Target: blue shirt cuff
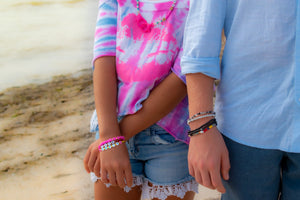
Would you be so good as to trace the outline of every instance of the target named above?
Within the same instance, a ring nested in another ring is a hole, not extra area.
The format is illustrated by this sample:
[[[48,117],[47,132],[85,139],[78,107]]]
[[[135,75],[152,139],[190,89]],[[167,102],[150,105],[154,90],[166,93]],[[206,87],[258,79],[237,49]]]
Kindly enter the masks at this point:
[[[205,58],[192,58],[184,56],[181,59],[182,74],[197,73],[202,73],[206,75],[216,79],[220,79],[220,61],[219,57]]]

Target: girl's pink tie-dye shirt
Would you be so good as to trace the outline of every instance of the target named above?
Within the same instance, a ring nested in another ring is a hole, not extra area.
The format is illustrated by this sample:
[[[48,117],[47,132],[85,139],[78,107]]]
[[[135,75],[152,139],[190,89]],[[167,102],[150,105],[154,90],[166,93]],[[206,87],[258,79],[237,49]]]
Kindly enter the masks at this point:
[[[135,113],[142,108],[142,102],[147,99],[151,90],[155,87],[172,72],[176,74],[181,80],[185,82],[185,78],[181,73],[180,60],[182,49],[184,27],[189,5],[189,0],[177,0],[175,7],[166,21],[160,24],[154,25],[150,32],[144,32],[137,23],[137,4],[136,0],[100,0],[96,30],[95,34],[94,53],[94,60],[103,56],[116,56],[116,68],[118,80],[118,116],[123,116]],[[188,143],[187,132],[189,128],[186,123],[188,116],[188,103],[186,97],[174,110],[158,122],[158,124],[177,139]],[[158,0],[154,1],[146,0],[140,0],[140,13],[148,23],[157,22],[167,15],[173,3],[173,0]],[[95,111],[91,121],[91,131],[98,131],[98,125],[96,112]]]

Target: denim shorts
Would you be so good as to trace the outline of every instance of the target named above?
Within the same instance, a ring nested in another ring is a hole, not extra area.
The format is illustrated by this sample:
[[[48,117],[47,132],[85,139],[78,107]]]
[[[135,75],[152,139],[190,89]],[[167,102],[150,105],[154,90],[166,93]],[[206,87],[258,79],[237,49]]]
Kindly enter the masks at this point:
[[[188,151],[188,145],[182,142],[177,140],[171,135],[158,125],[155,124],[150,127],[142,131],[126,142],[126,144],[129,154],[132,171],[134,178],[134,185],[138,185],[142,186],[142,196],[146,199],[151,199],[155,198],[164,199],[170,195],[174,195],[183,198],[187,191],[192,191],[197,192],[198,186],[193,177],[189,174],[187,157]],[[148,186],[150,181],[152,187]],[[95,135],[97,139],[99,136]]]
[[[300,153],[290,153],[277,150],[267,149],[263,149],[247,146],[236,142],[224,136],[224,140],[228,148],[231,167],[229,174],[231,178],[227,181],[223,181],[224,185],[226,189],[226,193],[222,195],[222,200],[279,200],[300,200]]]

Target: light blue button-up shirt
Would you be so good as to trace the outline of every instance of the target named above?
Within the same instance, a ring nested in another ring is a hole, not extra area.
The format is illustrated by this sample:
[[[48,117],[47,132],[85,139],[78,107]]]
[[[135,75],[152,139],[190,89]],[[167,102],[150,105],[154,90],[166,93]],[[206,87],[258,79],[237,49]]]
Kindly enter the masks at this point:
[[[220,80],[220,84],[217,88],[217,93],[215,110],[217,114],[218,128],[223,134],[237,142],[250,146],[269,149],[277,149],[289,152],[300,152],[300,16],[300,3],[296,0],[190,0],[190,13],[187,20],[184,43],[184,54],[181,61],[183,74],[200,72]],[[226,43],[220,68],[219,57],[221,45],[221,34],[223,27],[226,38]]]

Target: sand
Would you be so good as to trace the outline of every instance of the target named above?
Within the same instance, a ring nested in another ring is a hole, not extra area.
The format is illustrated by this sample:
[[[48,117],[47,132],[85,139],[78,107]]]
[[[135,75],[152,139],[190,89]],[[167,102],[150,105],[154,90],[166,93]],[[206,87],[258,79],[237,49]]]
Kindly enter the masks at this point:
[[[42,84],[28,85],[20,87],[13,87],[0,92],[0,200],[93,200],[93,186],[90,180],[89,175],[85,172],[82,161],[87,148],[93,140],[93,134],[89,132],[89,120],[94,108],[94,102],[92,88],[92,77],[91,70],[83,70],[74,74],[65,75],[54,77],[52,81]],[[197,200],[214,200],[219,199],[219,193],[199,186],[199,194],[194,198]]]

